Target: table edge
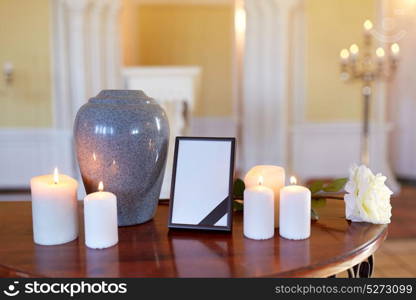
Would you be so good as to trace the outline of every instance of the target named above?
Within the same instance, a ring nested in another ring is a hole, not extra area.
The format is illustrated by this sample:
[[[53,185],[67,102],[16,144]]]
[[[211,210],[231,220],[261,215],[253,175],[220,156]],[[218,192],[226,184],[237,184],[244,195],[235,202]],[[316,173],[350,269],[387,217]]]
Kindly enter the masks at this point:
[[[263,275],[258,278],[298,277],[328,277],[347,270],[358,264],[377,251],[387,236],[388,232],[388,225],[383,225],[384,227],[379,234],[358,248],[352,250],[347,253],[336,257],[332,257],[325,261],[320,262],[316,264],[298,268],[293,270]],[[45,278],[45,276],[40,274],[21,270],[0,262],[0,277],[11,277],[32,278],[36,277],[41,278]],[[165,201],[160,201],[157,205],[165,205],[169,203]],[[29,201],[5,201],[8,202],[31,202]],[[119,278],[117,277],[108,277],[111,278]],[[78,277],[81,278],[88,278],[86,277]]]
[[[329,260],[321,262],[317,264],[307,266],[285,272],[261,276],[266,278],[275,277],[310,277],[314,278],[319,277],[319,278],[332,276],[347,270],[360,263],[376,252],[387,237],[388,231],[388,226],[385,224],[383,230],[371,240],[364,244],[359,248],[354,249],[340,256],[330,258]]]

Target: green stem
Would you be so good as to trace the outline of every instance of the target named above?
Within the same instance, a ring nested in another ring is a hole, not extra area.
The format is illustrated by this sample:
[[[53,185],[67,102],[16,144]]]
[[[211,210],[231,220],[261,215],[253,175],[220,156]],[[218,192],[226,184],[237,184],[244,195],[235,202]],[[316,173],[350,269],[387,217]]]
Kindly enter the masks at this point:
[[[345,194],[343,191],[342,193],[336,192],[319,192],[312,195],[312,199],[331,199],[340,200],[344,200],[344,196]]]

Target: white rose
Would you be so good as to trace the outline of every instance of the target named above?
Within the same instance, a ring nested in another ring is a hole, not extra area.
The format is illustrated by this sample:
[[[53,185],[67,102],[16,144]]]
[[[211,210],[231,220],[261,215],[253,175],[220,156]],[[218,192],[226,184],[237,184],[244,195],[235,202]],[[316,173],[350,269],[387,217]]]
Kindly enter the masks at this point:
[[[364,165],[359,166],[355,165],[350,169],[350,176],[345,188],[346,192],[344,199],[346,206],[346,219],[356,222],[367,222],[377,224],[385,224],[390,223],[391,211],[390,197],[393,193],[385,184],[386,177],[380,174],[374,175],[369,168]]]

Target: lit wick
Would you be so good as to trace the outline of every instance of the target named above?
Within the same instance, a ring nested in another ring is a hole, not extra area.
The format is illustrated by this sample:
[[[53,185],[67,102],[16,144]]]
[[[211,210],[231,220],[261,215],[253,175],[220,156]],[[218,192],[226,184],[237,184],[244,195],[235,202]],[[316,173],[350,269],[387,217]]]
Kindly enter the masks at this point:
[[[59,176],[58,169],[56,166],[54,169],[53,180],[54,180],[54,184],[58,184],[59,182]]]
[[[258,185],[261,185],[259,186],[263,185],[264,180],[263,176],[260,176],[258,179]]]
[[[98,185],[98,191],[101,192],[104,190],[103,182],[101,180]]]

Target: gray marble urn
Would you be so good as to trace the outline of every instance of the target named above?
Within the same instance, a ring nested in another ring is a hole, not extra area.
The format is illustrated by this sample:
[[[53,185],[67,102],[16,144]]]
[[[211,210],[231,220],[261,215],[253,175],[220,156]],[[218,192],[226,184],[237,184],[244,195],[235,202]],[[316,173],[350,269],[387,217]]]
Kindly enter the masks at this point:
[[[151,220],[155,214],[163,180],[168,149],[169,129],[168,119],[165,112],[155,100],[146,96],[144,92],[136,90],[103,90],[80,108],[75,119],[74,129],[75,143],[78,161],[85,188],[87,193],[96,192],[99,182],[103,181],[105,191],[109,191],[117,195],[118,221],[119,226],[139,224]]]

